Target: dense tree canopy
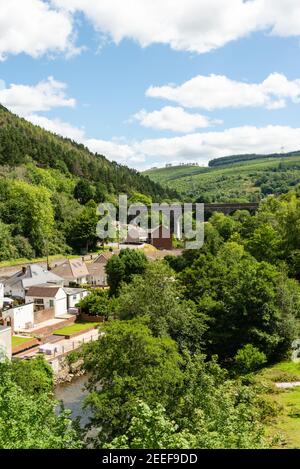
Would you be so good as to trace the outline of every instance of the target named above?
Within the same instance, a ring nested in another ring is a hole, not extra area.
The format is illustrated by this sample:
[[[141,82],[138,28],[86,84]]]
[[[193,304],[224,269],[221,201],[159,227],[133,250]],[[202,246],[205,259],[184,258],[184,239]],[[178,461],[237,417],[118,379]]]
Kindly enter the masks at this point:
[[[77,435],[69,418],[69,412],[63,410],[56,416],[55,409],[56,403],[51,395],[49,387],[51,379],[47,366],[38,361],[22,362],[17,364],[5,362],[0,363],[0,449],[56,449],[81,448],[82,444]]]
[[[106,266],[107,280],[110,287],[110,292],[111,296],[118,294],[122,282],[130,283],[134,275],[138,274],[142,274],[145,270],[148,261],[145,255],[141,250],[127,249],[121,250],[119,256],[112,256],[109,260]]]
[[[180,367],[181,358],[177,350],[176,344],[169,338],[154,338],[146,325],[138,321],[112,321],[105,327],[105,335],[96,342],[90,344],[85,354],[86,367],[91,374],[88,386],[90,393],[86,401],[87,405],[91,407],[93,415],[91,424],[100,430],[94,441],[94,445],[98,446],[121,434],[128,427],[132,414],[132,410],[135,404],[135,399],[143,397],[149,405],[158,402],[169,408],[175,405],[177,390],[183,377]]]

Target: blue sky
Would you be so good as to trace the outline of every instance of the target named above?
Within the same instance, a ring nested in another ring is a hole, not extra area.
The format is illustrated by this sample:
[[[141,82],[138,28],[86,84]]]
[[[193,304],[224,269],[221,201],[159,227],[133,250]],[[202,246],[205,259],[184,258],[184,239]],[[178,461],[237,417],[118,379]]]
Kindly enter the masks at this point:
[[[300,99],[300,8],[298,0],[253,0],[246,2],[239,0],[171,0],[151,0],[130,0],[121,2],[117,0],[54,0],[49,2],[40,0],[11,0],[8,8],[6,0],[0,0],[0,102],[16,113],[48,129],[83,142],[93,151],[105,154],[108,158],[140,169],[185,161],[196,161],[205,165],[211,158],[233,153],[288,151],[300,149],[299,103]],[[283,3],[289,3],[289,9],[282,10]]]

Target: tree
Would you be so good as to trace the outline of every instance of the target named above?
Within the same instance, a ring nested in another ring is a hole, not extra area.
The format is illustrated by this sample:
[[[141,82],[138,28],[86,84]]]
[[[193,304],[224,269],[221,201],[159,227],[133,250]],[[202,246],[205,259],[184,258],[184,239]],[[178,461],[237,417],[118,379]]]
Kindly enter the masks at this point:
[[[109,260],[106,266],[107,280],[110,287],[110,295],[117,295],[122,282],[129,283],[132,279],[134,275],[138,274],[142,274],[145,270],[146,266],[148,262],[146,256],[142,251],[138,250],[129,249],[125,249],[120,252],[119,256],[112,256]]]
[[[62,449],[81,448],[82,444],[79,440],[75,431],[69,418],[69,412],[63,410],[56,416],[55,409],[57,403],[50,394],[38,386],[30,387],[24,390],[23,386],[27,380],[19,377],[19,370],[13,369],[13,365],[7,362],[0,363],[0,449]],[[21,373],[27,373],[24,368]]]
[[[127,431],[132,417],[136,399],[143,399],[150,405],[160,403],[168,409],[176,404],[176,397],[182,378],[182,373],[180,369],[181,359],[177,351],[176,344],[169,337],[157,338],[153,337],[148,327],[141,321],[113,321],[106,324],[105,333],[99,340],[89,345],[85,353],[85,367],[91,373],[88,385],[89,395],[86,399],[86,406],[90,407],[93,413],[90,425],[101,429],[98,435],[93,438],[93,446],[98,447]]]
[[[41,186],[34,186],[22,181],[13,181],[9,187],[9,194],[8,198],[2,206],[0,214],[5,223],[13,225],[13,235],[20,235],[28,238],[31,245],[35,250],[37,255],[42,255],[47,253],[47,242],[52,236],[54,224],[54,213],[51,201],[51,194],[49,190]]]
[[[82,312],[94,316],[103,316],[106,320],[110,317],[113,316],[115,307],[114,302],[115,298],[110,298],[107,290],[99,289],[94,289],[90,294],[80,300],[80,301],[77,305]]]
[[[80,179],[76,185],[74,189],[74,197],[83,205],[84,205],[88,202],[93,199],[94,195],[94,191],[93,188],[86,179]]]
[[[196,306],[193,302],[184,300],[183,295],[182,288],[179,283],[175,278],[175,273],[171,270],[167,264],[162,261],[157,261],[148,265],[144,275],[139,275],[135,276],[130,284],[122,286],[116,306],[120,318],[126,320],[139,317],[147,317],[149,322],[149,327],[155,336],[159,336],[170,335],[177,343],[181,349],[186,347],[191,351],[199,350],[202,344],[204,331],[206,330],[205,319],[197,310]]]
[[[264,438],[264,430],[262,422],[264,417],[264,401],[253,386],[245,386],[238,380],[228,380],[227,372],[217,364],[216,357],[209,361],[204,355],[197,354],[191,357],[186,356],[185,370],[184,374],[185,378],[182,387],[183,391],[181,397],[177,400],[177,405],[172,417],[179,426],[194,436],[194,448],[264,448],[267,444]]]
[[[233,358],[238,350],[246,344],[251,344],[257,347],[266,354],[268,360],[280,359],[287,353],[295,333],[295,314],[299,306],[299,286],[290,280],[273,266],[265,262],[259,262],[246,252],[243,247],[235,243],[226,243],[216,256],[202,255],[188,268],[181,275],[182,281],[186,288],[186,297],[197,302],[199,310],[210,318],[209,327],[205,336],[207,351],[211,354],[217,354],[223,361]],[[294,287],[294,306],[287,299],[288,293]]]
[[[97,224],[98,220],[96,210],[96,204],[92,201],[85,206],[80,214],[73,224],[70,228],[70,232],[68,238],[68,240],[73,249],[77,252],[85,253],[96,248],[98,238],[96,232]]]
[[[266,357],[264,353],[259,351],[259,349],[255,347],[251,344],[247,344],[242,348],[238,350],[234,358],[235,366],[236,370],[240,373],[249,373],[255,371],[263,366],[266,362]]]
[[[107,282],[110,288],[110,296],[114,296],[117,295],[120,286],[122,281],[124,281],[125,277],[125,268],[124,264],[119,256],[114,255],[108,261],[105,268],[107,276]]]
[[[51,394],[53,387],[53,374],[51,366],[45,361],[43,357],[39,357],[29,360],[17,360],[12,362],[11,369],[12,377],[15,382],[19,386],[26,392],[33,395],[35,394],[38,395],[42,393]]]
[[[239,227],[239,222],[237,221],[233,218],[229,216],[224,215],[223,213],[216,212],[211,216],[210,221],[211,225],[216,228],[218,232],[225,241],[226,241],[230,238],[233,233],[239,230],[240,226]]]
[[[186,431],[178,431],[178,427],[166,414],[164,407],[159,403],[152,409],[143,401],[139,399],[133,409],[131,422],[127,433],[115,438],[111,443],[104,445],[104,448],[111,449],[176,449],[186,449],[195,447],[195,436]]]
[[[260,261],[265,260],[272,263],[276,261],[276,259],[280,257],[281,252],[280,245],[282,241],[278,233],[270,224],[266,223],[261,225],[255,229],[253,233],[245,243],[247,249],[256,259]]]
[[[14,245],[10,226],[5,224],[0,220],[0,261],[1,261],[12,258],[16,258],[17,256],[17,251]]]
[[[220,368],[215,361],[207,362],[203,356],[195,356],[187,361],[185,369],[185,380],[181,389],[182,393],[177,402],[175,412],[169,412],[160,404],[150,406],[142,400],[138,400],[135,404],[132,411],[132,418],[127,431],[104,446],[106,448],[129,449],[153,449],[246,448],[262,448],[267,447],[262,423],[263,415],[264,401],[258,397],[254,388],[243,386],[240,382],[226,380],[226,374]]]

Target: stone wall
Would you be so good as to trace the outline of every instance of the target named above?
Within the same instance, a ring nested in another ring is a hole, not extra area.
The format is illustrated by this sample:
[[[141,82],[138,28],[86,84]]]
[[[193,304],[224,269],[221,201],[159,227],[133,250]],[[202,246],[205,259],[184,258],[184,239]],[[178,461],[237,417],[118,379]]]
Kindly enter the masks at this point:
[[[54,359],[49,362],[51,366],[54,374],[54,383],[55,385],[66,382],[70,382],[75,377],[82,376],[85,372],[83,368],[83,359],[77,359],[74,363],[70,363],[66,356],[62,356]]]

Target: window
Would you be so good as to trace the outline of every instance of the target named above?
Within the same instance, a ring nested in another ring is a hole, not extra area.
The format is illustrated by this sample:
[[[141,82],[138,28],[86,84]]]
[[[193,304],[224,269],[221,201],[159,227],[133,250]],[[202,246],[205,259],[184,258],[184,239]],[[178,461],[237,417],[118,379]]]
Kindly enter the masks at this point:
[[[34,300],[34,304],[37,305],[44,305],[44,300],[42,299],[35,298]]]
[[[51,308],[54,307],[54,300],[50,300],[49,303],[49,305]]]
[[[73,300],[76,300],[77,299],[77,295],[73,295]]]

